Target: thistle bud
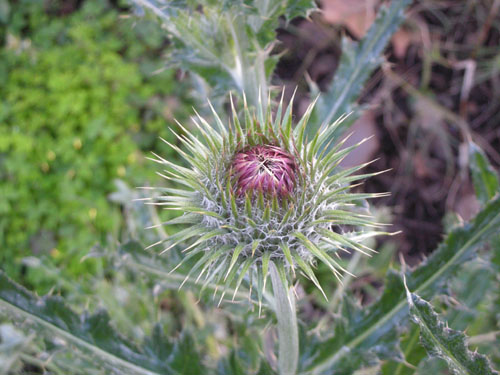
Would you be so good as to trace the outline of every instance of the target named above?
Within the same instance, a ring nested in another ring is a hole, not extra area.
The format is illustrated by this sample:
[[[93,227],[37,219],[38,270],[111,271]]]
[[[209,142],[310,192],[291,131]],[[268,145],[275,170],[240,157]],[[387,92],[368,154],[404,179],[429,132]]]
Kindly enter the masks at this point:
[[[306,141],[307,122],[315,104],[311,104],[296,126],[292,127],[292,103],[285,112],[281,101],[276,110],[276,115],[271,114],[269,102],[267,114],[260,108],[254,113],[245,105],[241,123],[239,115],[232,104],[232,124],[225,124],[213,108],[214,124],[210,124],[198,114],[193,120],[199,131],[201,141],[193,132],[178,136],[183,149],[169,143],[192,167],[188,168],[169,162],[157,155],[152,159],[166,167],[166,178],[180,183],[185,189],[162,189],[168,194],[158,197],[154,203],[185,212],[182,216],[167,223],[189,226],[150,247],[164,246],[160,253],[181,245],[185,246],[183,263],[197,257],[187,277],[195,276],[206,284],[213,283],[234,289],[233,299],[241,284],[245,281],[255,286],[259,305],[265,289],[270,267],[277,270],[283,283],[291,282],[297,271],[301,271],[322,291],[313,269],[317,262],[324,263],[339,280],[346,271],[336,259],[340,252],[358,251],[367,254],[374,252],[361,242],[368,237],[383,233],[373,230],[378,226],[362,208],[361,201],[383,195],[349,193],[349,184],[370,176],[370,174],[354,175],[367,164],[344,170],[339,169],[340,161],[358,145],[344,148],[342,140],[331,147],[330,138],[333,130],[344,118],[318,131],[310,141]]]

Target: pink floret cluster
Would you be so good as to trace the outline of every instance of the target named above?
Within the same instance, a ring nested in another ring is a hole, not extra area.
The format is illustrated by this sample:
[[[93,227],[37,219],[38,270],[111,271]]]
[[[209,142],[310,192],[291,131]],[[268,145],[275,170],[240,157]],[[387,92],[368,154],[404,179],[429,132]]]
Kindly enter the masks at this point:
[[[235,154],[232,164],[233,186],[239,196],[261,192],[266,195],[268,194],[280,197],[284,197],[288,196],[292,193],[295,186],[297,171],[297,165],[294,157],[280,147],[269,145],[257,145]]]

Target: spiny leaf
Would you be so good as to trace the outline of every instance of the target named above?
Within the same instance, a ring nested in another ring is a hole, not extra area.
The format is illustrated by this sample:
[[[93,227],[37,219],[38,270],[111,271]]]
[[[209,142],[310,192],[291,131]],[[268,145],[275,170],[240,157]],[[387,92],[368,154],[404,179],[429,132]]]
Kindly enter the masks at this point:
[[[362,40],[358,43],[350,42],[344,39],[342,45],[342,54],[340,64],[335,75],[333,83],[326,93],[321,95],[315,112],[316,126],[310,126],[311,134],[315,134],[322,124],[326,126],[342,115],[357,109],[355,103],[362,89],[365,82],[373,71],[379,66],[382,60],[381,56],[389,40],[404,19],[404,10],[410,4],[412,0],[393,1],[389,7],[381,7],[376,19]],[[355,119],[359,114],[359,109],[355,116],[351,116],[348,121],[344,121],[330,137],[334,138],[342,133]]]
[[[183,250],[183,252],[185,252],[212,238],[226,233],[226,230],[222,229],[215,229],[213,230],[208,232],[199,237],[195,242]]]
[[[212,252],[204,252],[204,255],[192,266],[191,266],[189,271],[185,279],[178,288],[181,288],[188,279],[193,276],[194,273],[199,269],[203,267],[202,271],[199,274],[196,280],[198,281],[203,273],[208,269],[209,269],[213,262],[214,262],[225,253],[229,249],[226,247],[222,247]],[[191,252],[188,256],[183,259],[183,263],[184,262],[189,259],[193,252]]]
[[[27,336],[22,333],[9,324],[0,324],[0,374],[5,375],[13,373],[15,371],[14,367],[20,366],[19,359],[23,352],[33,339],[34,335]]]
[[[262,349],[258,342],[250,332],[245,331],[238,334],[238,338],[236,348],[233,348],[230,354],[220,360],[217,370],[217,375],[246,375],[250,374],[261,375],[276,375],[276,372],[272,370],[266,359],[264,359],[261,353]]]
[[[295,273],[294,264],[289,246],[284,242],[283,241],[280,245],[280,249],[282,250],[289,265],[292,271],[292,273],[295,277]]]
[[[218,305],[220,305],[227,291],[229,291],[235,277],[240,275],[239,270],[240,266],[241,268],[242,266],[241,262],[237,267],[231,268],[233,269],[228,272],[227,272],[227,275],[224,280],[225,280],[225,284],[223,288],[222,289],[222,294],[219,300]],[[225,273],[221,274],[219,274],[219,277],[222,281],[222,275],[226,274],[226,271],[223,272]],[[251,258],[249,258],[245,260],[244,265],[249,260],[251,260]],[[237,289],[235,289],[234,296],[236,295],[237,291]]]
[[[115,255],[123,266],[135,272],[142,272],[152,278],[161,280],[162,286],[176,291],[183,282],[191,288],[195,288],[202,289],[203,286],[201,282],[197,282],[195,277],[188,277],[184,274],[179,272],[171,273],[172,267],[164,257],[151,257],[151,255],[145,252],[140,244],[136,242],[130,242],[120,247],[119,253]],[[223,285],[219,285],[209,282],[204,288],[218,294],[222,294]],[[248,300],[248,291],[241,291],[236,294],[239,300]],[[233,295],[235,290],[230,288],[227,292]],[[250,300],[250,302],[257,304],[256,301]]]
[[[252,205],[251,198],[249,194],[246,194],[245,199],[245,209],[247,217],[249,217],[251,220],[252,218]]]
[[[328,299],[319,282],[315,275],[314,271],[312,269],[301,257],[301,256],[296,253],[292,253],[293,258],[299,267],[304,273],[314,284],[320,291],[323,295],[326,300],[328,300]]]
[[[159,242],[160,243],[168,242],[168,246],[163,249],[160,254],[161,254],[193,237],[203,234],[205,231],[203,227],[201,225],[197,226],[193,226],[182,230],[174,234],[166,239]],[[148,247],[154,247],[157,244],[153,244]]]
[[[196,348],[195,342],[192,335],[188,332],[184,331],[175,342],[172,349],[170,366],[178,374],[210,374],[210,370],[203,366],[199,357],[195,350]],[[156,332],[156,341],[153,342],[153,347],[161,348],[162,343],[161,336]],[[158,325],[156,326],[156,331],[159,332]]]
[[[391,270],[387,277],[386,286],[381,298],[371,306],[349,317],[351,323],[342,335],[337,335],[323,342],[314,354],[314,361],[307,369],[307,374],[321,374],[334,368],[346,354],[361,350],[367,350],[380,344],[387,336],[392,334],[408,312],[404,288],[401,277]],[[434,253],[421,265],[411,273],[407,275],[407,285],[414,291],[429,298],[439,290],[440,284],[464,262],[472,256],[477,248],[486,242],[496,237],[500,223],[500,197],[486,203],[484,208],[471,222],[452,230]]]
[[[262,265],[263,285],[263,290],[265,291],[267,281],[269,266],[269,264],[271,256],[271,252],[267,251],[263,253],[262,260]]]
[[[400,336],[401,344],[401,350],[404,354],[404,361],[387,361],[383,366],[381,375],[415,375],[415,370],[414,365],[419,363],[427,356],[424,348],[419,345],[419,330],[418,326],[413,325],[406,335]]]
[[[163,374],[177,374],[170,365],[175,361],[184,360],[170,352],[167,357],[157,357],[158,352],[144,349],[152,346],[139,347],[119,334],[112,326],[107,312],[101,310],[92,315],[86,313],[79,315],[66,306],[61,298],[53,296],[37,297],[21,286],[15,283],[0,270],[0,304],[3,313],[15,318],[30,321],[48,332],[53,336],[58,336],[70,342],[84,352],[89,353],[104,365],[114,369],[121,369],[124,373],[131,374],[158,375]],[[189,361],[197,362],[200,358],[191,351]],[[160,344],[168,348],[172,345],[163,339]]]
[[[445,322],[443,322],[435,312],[429,303],[410,291],[406,287],[407,299],[412,320],[420,326],[420,335],[421,343],[430,355],[440,357],[446,361],[451,371],[457,375],[498,375],[498,373],[492,369],[487,357],[476,352],[472,352],[467,348],[466,337],[463,332],[450,329]]]
[[[212,90],[220,94],[235,90],[239,93],[245,93],[249,100],[249,105],[258,106],[259,100],[267,97],[270,78],[278,59],[270,55],[271,50],[270,46],[275,40],[276,30],[282,17],[288,19],[301,15],[306,16],[315,7],[313,0],[263,0],[249,1],[243,0],[214,2],[214,1],[183,2],[160,0],[131,0],[143,15],[145,9],[155,14],[162,22],[172,42],[169,59],[169,65],[178,66],[194,73],[198,79],[202,78]],[[198,11],[197,6],[203,7],[203,12]]]
[[[234,301],[237,292],[240,286],[250,267],[254,261],[252,258],[247,258],[244,262],[239,273],[239,275],[235,285],[235,290],[232,297],[232,301]]]
[[[224,280],[228,277],[229,273],[234,266],[237,261],[239,256],[241,252],[245,246],[245,244],[239,244],[234,250],[232,256],[228,271],[227,272]]]
[[[156,228],[162,226],[172,225],[187,224],[199,224],[201,220],[201,219],[200,215],[193,213],[188,213],[173,219],[157,224],[144,228],[145,229],[151,229]]]
[[[332,240],[334,244],[338,245],[339,244],[343,245],[348,248],[351,248],[365,255],[370,256],[369,251],[374,252],[374,250],[368,248],[360,243],[352,240],[346,236],[330,231],[321,229],[320,232],[325,238]]]
[[[337,278],[339,281],[342,274],[338,271],[348,272],[341,267],[338,263],[311,241],[300,232],[294,232],[293,235],[302,242],[307,249],[317,258],[327,265]]]
[[[255,240],[252,242],[251,255],[253,257],[261,241],[262,240]]]
[[[475,191],[478,199],[483,204],[495,196],[500,190],[499,176],[489,162],[485,154],[477,145],[470,141],[469,146],[469,166],[471,173]]]

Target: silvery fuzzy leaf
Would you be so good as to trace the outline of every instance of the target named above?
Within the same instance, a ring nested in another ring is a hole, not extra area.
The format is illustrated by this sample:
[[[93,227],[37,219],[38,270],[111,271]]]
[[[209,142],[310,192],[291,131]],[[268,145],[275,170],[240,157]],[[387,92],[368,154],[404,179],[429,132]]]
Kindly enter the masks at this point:
[[[448,327],[446,322],[442,321],[428,302],[406,289],[408,303],[412,320],[420,326],[420,337],[421,343],[425,348],[430,356],[440,357],[446,361],[451,371],[456,375],[494,375],[499,373],[491,369],[491,365],[487,357],[476,352],[471,352],[468,348],[465,334],[460,331],[453,330]]]
[[[345,326],[341,333],[337,332],[330,338],[322,342],[317,351],[310,354],[311,358],[309,363],[305,370],[307,374],[320,374],[329,369],[334,369],[340,362],[344,360],[344,356],[358,349],[366,350],[375,345],[404,321],[408,313],[405,293],[401,277],[393,272],[389,272],[384,292],[379,300],[369,307],[364,309],[363,318],[350,318],[350,324]],[[438,287],[443,281],[457,270],[461,264],[474,255],[476,250],[487,242],[496,237],[500,223],[500,197],[487,203],[482,211],[470,222],[461,227],[452,230],[435,252],[421,265],[406,276],[408,286],[417,293],[422,294],[429,298],[436,293]],[[302,360],[307,364],[307,358]]]
[[[32,341],[33,337],[24,335],[25,334],[14,328],[14,326],[10,324],[2,324],[0,327],[0,374],[5,375],[14,370],[18,363],[19,358],[24,348]]]
[[[231,89],[239,93],[245,93],[250,105],[257,105],[260,97],[266,98],[271,75],[277,60],[269,55],[276,38],[276,32],[281,16],[287,19],[301,15],[306,16],[315,6],[312,0],[285,0],[223,1],[219,2],[203,1],[199,2],[154,0],[130,0],[143,13],[145,9],[157,16],[161,21],[172,42],[168,59],[169,64],[191,72],[206,81],[215,94],[225,96]]]
[[[339,136],[359,117],[361,110],[356,103],[366,81],[370,75],[383,61],[382,54],[387,44],[392,36],[404,19],[404,11],[412,0],[402,0],[400,1],[393,1],[389,7],[381,7],[376,19],[362,40],[358,43],[344,39],[342,43],[342,54],[339,66],[334,76],[334,80],[328,90],[319,97],[318,104],[313,117],[315,124],[310,129],[313,135],[321,125],[327,126],[344,114],[354,112],[330,137],[334,139]]]
[[[59,296],[47,296],[39,298],[10,279],[0,270],[0,313],[17,321],[27,321],[33,324],[37,328],[37,332],[44,332],[49,337],[59,337],[64,343],[78,349],[85,356],[90,356],[93,360],[113,372],[117,371],[122,374],[142,374],[146,375],[167,374],[181,374],[187,368],[205,372],[200,363],[200,356],[196,351],[196,347],[187,335],[182,336],[179,341],[173,344],[156,329],[152,337],[147,340],[144,345],[139,346],[128,340],[113,328],[108,313],[102,310],[93,314],[85,313],[79,315],[69,308]]]
[[[483,204],[494,197],[500,190],[500,183],[498,174],[489,162],[484,152],[477,145],[470,141],[469,146],[469,166],[476,195],[480,202]]]
[[[370,307],[371,309],[362,308],[359,304],[347,297],[343,301],[341,316],[337,318],[332,337],[324,341],[318,340],[316,350],[311,353],[311,363],[303,369],[306,374],[342,374],[351,373],[365,366],[372,366],[378,363],[380,359],[391,359],[402,360],[402,355],[399,348],[398,333],[395,325],[405,317],[406,311],[402,309],[395,312],[391,317],[391,322],[383,318],[391,307],[397,306],[398,302],[404,297],[404,288],[400,275],[393,271],[389,271],[384,292],[379,301]],[[303,357],[303,363],[307,364],[307,359]]]
[[[204,282],[203,278],[197,282],[195,277],[188,277],[186,271],[190,268],[180,269],[175,272],[171,272],[174,267],[180,260],[176,258],[168,257],[156,256],[145,251],[142,245],[134,241],[130,241],[120,247],[119,252],[115,255],[118,265],[129,269],[135,272],[142,272],[148,277],[157,281],[159,289],[167,289],[178,290],[180,286],[184,284],[193,290],[199,290],[204,289],[209,297],[216,296],[220,297],[225,292],[232,297],[235,291],[230,288],[224,288],[224,285],[217,285],[214,283],[210,283],[204,286]],[[256,305],[258,303],[249,297],[248,290],[244,287],[240,287],[235,296],[237,301],[248,301]]]

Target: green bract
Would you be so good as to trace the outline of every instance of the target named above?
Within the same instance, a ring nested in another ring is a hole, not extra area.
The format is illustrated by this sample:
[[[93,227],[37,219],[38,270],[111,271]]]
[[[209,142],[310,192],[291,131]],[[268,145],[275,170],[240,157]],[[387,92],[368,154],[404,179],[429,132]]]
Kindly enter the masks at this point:
[[[150,203],[185,212],[181,217],[165,224],[188,224],[187,228],[149,247],[163,247],[161,254],[191,239],[191,244],[183,250],[184,261],[198,256],[188,276],[198,275],[198,280],[204,279],[206,283],[213,282],[237,289],[248,274],[247,281],[257,289],[259,303],[265,288],[271,261],[275,265],[285,286],[295,277],[298,269],[323,292],[313,270],[315,262],[324,262],[339,280],[346,271],[338,262],[339,252],[353,250],[368,254],[374,251],[360,243],[364,238],[383,233],[375,230],[379,226],[359,203],[364,199],[378,197],[385,194],[349,193],[350,184],[374,174],[352,175],[368,164],[343,170],[338,167],[343,158],[360,144],[344,147],[345,139],[332,146],[328,141],[333,131],[347,116],[342,117],[330,126],[325,126],[309,141],[305,136],[307,123],[314,106],[313,102],[296,126],[292,127],[292,103],[285,110],[282,98],[273,117],[270,100],[265,114],[261,105],[253,112],[245,103],[241,120],[232,103],[232,122],[226,125],[211,106],[215,120],[214,127],[197,114],[194,120],[202,139],[182,128],[186,134],[177,135],[185,150],[169,143],[191,166],[191,170],[175,164],[157,155],[152,159],[166,167],[164,177],[185,187],[185,189],[162,189],[166,193]],[[268,191],[280,191],[267,187],[259,190],[258,185],[250,192],[237,185],[240,180],[234,177],[234,161],[237,154],[239,164],[242,150],[252,150],[261,145],[264,150],[271,147],[288,158],[294,158],[295,166],[286,172],[286,177],[294,181],[294,187],[286,194],[269,194]],[[289,177],[291,169],[297,175]]]

